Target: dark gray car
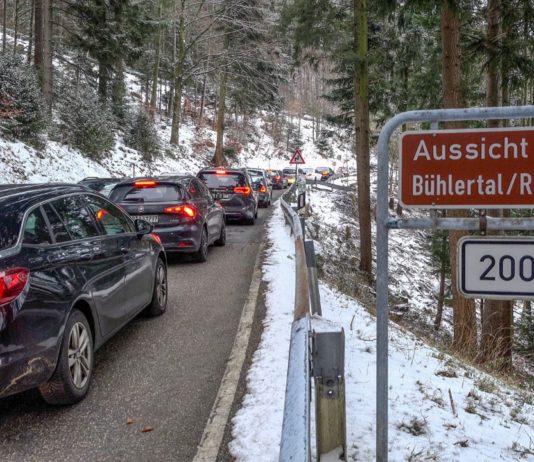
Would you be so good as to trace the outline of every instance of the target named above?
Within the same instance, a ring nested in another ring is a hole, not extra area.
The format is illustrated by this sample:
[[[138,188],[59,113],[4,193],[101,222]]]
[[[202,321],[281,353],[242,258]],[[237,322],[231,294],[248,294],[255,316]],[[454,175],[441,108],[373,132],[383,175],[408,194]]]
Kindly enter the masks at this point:
[[[115,187],[110,196],[115,201],[121,205],[132,217],[144,219],[153,224],[155,233],[160,239],[167,252],[190,253],[196,262],[205,262],[208,257],[208,246],[213,245],[224,246],[226,242],[225,213],[221,205],[215,201],[206,187],[197,177],[187,175],[172,177],[139,178],[124,181]]]
[[[94,351],[144,308],[150,315],[160,315],[166,310],[167,298],[166,256],[158,239],[151,234],[152,226],[143,220],[134,221],[115,205],[102,196],[76,185],[0,185],[0,327],[0,397],[37,387],[46,401],[53,404],[71,404],[83,399],[89,389],[94,367]]]
[[[215,200],[219,201],[225,211],[227,218],[241,220],[250,225],[254,224],[257,217],[258,207],[258,195],[255,189],[250,175],[246,169],[206,168],[200,171],[197,175],[200,180],[207,186]]]

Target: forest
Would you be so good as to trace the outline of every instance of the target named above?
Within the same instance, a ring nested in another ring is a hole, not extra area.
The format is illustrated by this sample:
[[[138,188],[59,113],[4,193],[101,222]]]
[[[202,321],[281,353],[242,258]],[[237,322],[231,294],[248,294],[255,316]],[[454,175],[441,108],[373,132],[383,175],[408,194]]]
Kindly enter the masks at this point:
[[[348,135],[357,165],[357,215],[360,226],[358,271],[373,276],[372,230],[374,197],[371,188],[371,160],[380,126],[396,113],[416,109],[522,105],[534,103],[534,0],[515,0],[243,0],[3,0],[0,5],[2,30],[0,64],[0,128],[2,136],[42,147],[49,140],[57,140],[74,147],[95,160],[101,159],[112,147],[117,132],[149,162],[179,152],[180,127],[186,117],[199,126],[211,124],[217,132],[212,163],[223,166],[241,141],[224,136],[229,123],[246,125],[255,115],[267,119],[273,139],[286,140],[288,148],[299,146],[298,134],[290,127],[292,118],[311,117],[318,144],[325,135],[324,124],[332,124]],[[451,303],[454,321],[452,349],[468,359],[501,370],[511,369],[514,349],[528,355],[534,354],[534,335],[531,302],[517,303],[521,313],[514,318],[513,302],[465,299],[456,290],[456,247],[462,232],[434,232],[431,246],[440,282],[435,328],[439,329],[444,305]],[[154,126],[163,120],[171,125],[170,151],[162,149]],[[492,127],[507,126],[506,120],[486,123],[448,123],[439,128]],[[133,95],[126,92],[126,70],[143,81],[141,93]],[[391,146],[391,196],[395,191],[397,166],[396,147]],[[528,214],[531,210],[492,210],[487,215],[498,216]],[[448,217],[479,216],[479,210],[448,210]],[[532,125],[532,120],[517,120],[514,124]],[[450,277],[451,294],[445,290]]]

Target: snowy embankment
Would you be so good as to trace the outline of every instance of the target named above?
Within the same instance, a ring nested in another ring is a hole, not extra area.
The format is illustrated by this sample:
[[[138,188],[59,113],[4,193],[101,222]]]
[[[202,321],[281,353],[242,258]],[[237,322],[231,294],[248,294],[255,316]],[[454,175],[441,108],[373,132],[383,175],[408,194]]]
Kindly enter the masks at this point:
[[[417,460],[464,461],[526,460],[534,456],[534,410],[531,399],[503,383],[470,367],[466,367],[453,358],[430,347],[392,323],[390,334],[389,448],[391,461]],[[264,279],[267,284],[265,330],[247,377],[248,389],[243,404],[233,421],[233,439],[229,448],[237,461],[264,462],[278,460],[294,289],[294,244],[284,223],[282,211],[278,207],[268,226],[269,248],[264,267]],[[342,325],[346,335],[346,380],[348,460],[369,461],[375,459],[375,448],[376,320],[356,301],[321,283],[320,288],[323,316]]]

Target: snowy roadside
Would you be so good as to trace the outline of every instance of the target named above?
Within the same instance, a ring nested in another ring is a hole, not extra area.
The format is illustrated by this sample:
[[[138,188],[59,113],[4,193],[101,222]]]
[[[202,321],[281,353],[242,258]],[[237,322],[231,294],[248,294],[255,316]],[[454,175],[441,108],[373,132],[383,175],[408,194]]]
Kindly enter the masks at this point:
[[[525,460],[534,456],[534,410],[532,398],[485,374],[463,365],[453,358],[425,345],[413,335],[392,324],[390,336],[390,441],[390,461],[412,460],[468,461]],[[282,211],[278,207],[268,226],[269,252],[265,261],[263,277],[268,286],[266,297],[267,311],[261,343],[255,354],[247,379],[248,390],[241,407],[233,421],[233,440],[230,444],[230,451],[237,461],[269,462],[278,460],[294,289],[294,244],[284,223]],[[346,347],[347,421],[349,460],[369,461],[375,458],[375,387],[376,361],[375,350],[376,320],[356,301],[321,283],[320,290],[324,318],[341,323],[345,330]]]

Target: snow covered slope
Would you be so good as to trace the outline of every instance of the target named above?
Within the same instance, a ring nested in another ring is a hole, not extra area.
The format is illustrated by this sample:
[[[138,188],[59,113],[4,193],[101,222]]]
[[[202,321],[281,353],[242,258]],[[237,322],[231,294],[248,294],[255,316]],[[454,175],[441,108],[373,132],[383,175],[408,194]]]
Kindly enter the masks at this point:
[[[532,396],[521,393],[506,383],[464,365],[452,357],[426,345],[413,335],[392,324],[390,335],[389,449],[391,461],[459,461],[534,460],[534,409]],[[294,244],[284,223],[282,211],[278,207],[269,225],[268,238],[271,245],[264,267],[264,279],[267,284],[265,330],[247,378],[248,390],[241,409],[233,420],[233,440],[230,445],[231,452],[238,462],[273,462],[278,460],[290,330],[294,295]],[[356,301],[321,283],[320,288],[323,316],[342,325],[346,336],[346,368],[348,460],[370,461],[375,459],[376,322],[374,318]]]

